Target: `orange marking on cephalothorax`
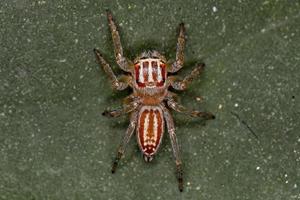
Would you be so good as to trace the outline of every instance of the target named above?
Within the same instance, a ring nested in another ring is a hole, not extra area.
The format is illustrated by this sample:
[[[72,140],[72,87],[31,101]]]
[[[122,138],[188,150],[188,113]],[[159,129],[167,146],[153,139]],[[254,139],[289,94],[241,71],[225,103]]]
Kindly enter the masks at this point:
[[[164,86],[166,78],[166,74],[165,65],[160,59],[152,58],[145,58],[147,59],[143,59],[139,60],[139,62],[135,64],[135,80],[138,87],[141,88],[150,87],[148,88],[162,87]]]

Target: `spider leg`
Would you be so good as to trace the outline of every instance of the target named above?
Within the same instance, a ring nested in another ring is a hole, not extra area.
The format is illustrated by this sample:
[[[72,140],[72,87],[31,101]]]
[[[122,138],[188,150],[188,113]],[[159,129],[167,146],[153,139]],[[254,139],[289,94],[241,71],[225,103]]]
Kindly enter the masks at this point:
[[[117,153],[117,154],[112,165],[111,173],[115,173],[117,167],[119,162],[125,151],[125,149],[131,137],[132,136],[136,126],[137,120],[137,118],[138,112],[136,111],[131,114],[130,123],[129,127],[128,127],[126,132],[121,142],[121,143],[118,148]]]
[[[137,108],[139,104],[135,103],[130,103],[132,104],[125,105],[123,106],[125,107],[113,110],[105,110],[102,114],[103,116],[110,117],[118,117],[125,114],[129,113],[133,111]]]
[[[174,110],[180,113],[182,113],[188,115],[192,117],[202,117],[207,120],[211,119],[215,119],[215,117],[212,113],[208,112],[204,112],[196,110],[191,110],[185,107],[178,102],[174,97],[176,97],[177,96],[173,93],[171,93],[169,92],[166,99],[167,99],[167,105]]]
[[[95,49],[94,48],[94,52],[96,56],[96,58],[98,62],[102,67],[103,69],[106,73],[112,84],[112,87],[117,90],[123,90],[127,88],[130,85],[131,81],[131,76],[127,75],[121,75],[118,79],[112,70],[110,66],[103,57],[99,50]]]
[[[180,151],[175,132],[175,127],[173,119],[170,112],[169,111],[166,107],[162,105],[162,108],[164,112],[164,117],[166,121],[168,131],[171,142],[172,147],[176,165],[176,170],[178,183],[178,187],[181,192],[183,191],[183,176],[182,163],[180,155]]]
[[[182,68],[183,66],[184,60],[184,56],[185,38],[185,32],[184,23],[181,23],[179,26],[179,33],[177,41],[176,54],[176,59],[174,63],[170,65],[168,65],[168,69],[167,70],[172,73],[176,72]]]
[[[178,76],[170,76],[168,79],[169,84],[175,89],[178,90],[185,90],[192,81],[203,72],[205,65],[204,63],[200,63],[196,65],[196,66],[192,71],[192,72],[187,75],[183,80],[179,79]]]
[[[108,9],[107,12],[107,16],[108,22],[110,29],[114,46],[114,49],[116,61],[118,65],[119,65],[121,69],[127,72],[130,72],[131,70],[131,66],[133,66],[133,65],[128,59],[123,56],[123,50],[120,38],[119,33],[118,31],[112,15],[110,11]]]
[[[140,100],[132,95],[129,96],[125,98],[123,103],[123,107],[118,109],[112,110],[105,110],[102,114],[103,116],[110,117],[118,117],[124,114],[126,114],[131,112],[137,109],[137,108],[140,104]]]

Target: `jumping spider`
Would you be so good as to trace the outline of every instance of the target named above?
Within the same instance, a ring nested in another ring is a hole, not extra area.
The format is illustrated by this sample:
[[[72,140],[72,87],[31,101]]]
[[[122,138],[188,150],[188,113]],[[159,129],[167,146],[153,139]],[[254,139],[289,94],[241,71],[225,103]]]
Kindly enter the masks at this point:
[[[156,51],[146,51],[141,53],[133,62],[124,57],[119,34],[111,13],[107,10],[108,23],[112,36],[116,61],[120,68],[129,74],[116,77],[110,66],[105,60],[98,49],[94,49],[97,60],[108,76],[114,89],[119,90],[123,90],[129,86],[133,89],[133,93],[124,99],[123,108],[114,110],[105,110],[102,115],[109,117],[117,117],[127,113],[130,114],[130,124],[118,149],[112,167],[112,173],[114,173],[129,141],[135,130],[139,147],[142,152],[146,162],[150,162],[160,146],[164,131],[165,122],[168,131],[175,159],[179,191],[183,191],[183,179],[182,162],[180,156],[179,148],[175,132],[174,122],[171,114],[168,108],[171,108],[176,111],[194,117],[202,117],[205,119],[215,119],[214,115],[208,112],[203,112],[195,110],[189,110],[177,102],[176,94],[169,91],[168,88],[171,87],[177,90],[185,90],[195,77],[201,74],[204,68],[204,63],[197,64],[190,74],[182,79],[177,76],[171,75],[183,67],[184,58],[185,30],[183,22],[179,26],[179,34],[177,44],[176,61],[172,63],[167,61],[165,57]]]

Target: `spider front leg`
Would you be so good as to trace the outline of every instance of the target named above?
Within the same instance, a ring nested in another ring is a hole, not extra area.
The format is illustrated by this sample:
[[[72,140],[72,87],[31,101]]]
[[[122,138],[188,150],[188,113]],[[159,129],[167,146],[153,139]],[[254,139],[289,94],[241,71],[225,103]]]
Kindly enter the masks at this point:
[[[119,33],[117,29],[117,27],[115,23],[112,15],[110,11],[108,9],[107,12],[107,16],[108,22],[110,29],[114,46],[114,49],[116,61],[118,65],[119,65],[121,69],[127,72],[129,72],[131,71],[131,67],[133,67],[133,65],[128,59],[124,57],[123,53],[123,49],[122,47],[120,38]]]
[[[168,79],[169,84],[175,89],[178,90],[185,90],[190,83],[198,76],[203,72],[205,65],[204,63],[200,63],[198,64],[197,64],[195,68],[194,68],[190,74],[189,74],[182,80],[177,76],[170,76]]]
[[[167,96],[167,105],[174,110],[180,113],[182,113],[188,115],[192,117],[202,117],[207,120],[211,119],[215,119],[215,117],[212,113],[208,112],[204,112],[196,110],[191,110],[185,107],[179,103],[178,102],[175,97],[177,96],[173,93],[169,92]]]
[[[94,52],[96,56],[96,58],[98,62],[102,67],[103,69],[106,73],[112,84],[112,87],[117,90],[122,90],[126,89],[131,82],[131,76],[125,75],[123,75],[118,78],[116,76],[112,70],[110,66],[103,57],[99,50],[95,49],[94,48]]]
[[[169,65],[167,70],[172,73],[176,72],[182,68],[183,66],[184,60],[184,56],[185,38],[185,32],[184,23],[181,23],[179,26],[179,33],[177,42],[176,53],[176,59],[174,63]]]
[[[181,192],[183,191],[183,176],[182,163],[180,155],[179,144],[178,146],[177,138],[175,132],[175,127],[173,119],[170,112],[169,111],[166,107],[162,105],[162,108],[164,112],[164,117],[166,121],[168,131],[171,142],[172,147],[176,165],[176,170],[178,183],[178,187]]]
[[[132,113],[130,119],[130,124],[121,142],[121,143],[118,148],[116,157],[115,158],[112,167],[111,172],[114,173],[115,173],[117,167],[119,162],[125,151],[125,149],[127,145],[130,140],[131,136],[132,136],[136,126],[137,120],[137,118],[138,112],[136,111]]]
[[[103,116],[110,117],[118,117],[124,114],[130,113],[131,112],[137,109],[137,108],[140,104],[140,99],[133,96],[133,95],[129,95],[131,96],[126,97],[123,102],[123,107],[119,109],[111,110],[105,110],[102,114]]]

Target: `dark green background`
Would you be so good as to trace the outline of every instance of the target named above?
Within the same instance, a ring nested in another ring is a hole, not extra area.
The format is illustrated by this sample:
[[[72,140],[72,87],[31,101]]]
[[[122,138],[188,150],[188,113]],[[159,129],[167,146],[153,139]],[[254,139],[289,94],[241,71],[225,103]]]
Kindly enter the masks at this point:
[[[92,0],[71,1],[47,0],[1,0],[0,17],[1,59],[0,85],[0,199],[12,200],[65,199],[89,200],[94,199],[213,199],[231,200],[236,199],[292,199],[300,199],[300,138],[299,134],[300,100],[299,82],[300,76],[300,2],[295,0],[286,1],[234,0],[213,1],[147,0],[114,1]],[[121,72],[115,64],[112,45],[105,15],[105,8],[111,9],[119,26],[125,52],[131,58],[144,49],[157,49],[169,58],[174,58],[176,46],[176,30],[179,23],[184,21],[187,29],[186,64],[180,75],[188,73],[196,62],[203,61],[207,64],[206,72],[190,86],[188,91],[179,92],[184,105],[213,112],[218,119],[204,123],[198,120],[174,113],[178,138],[182,148],[185,188],[183,193],[178,192],[170,143],[165,136],[160,152],[152,163],[148,164],[143,161],[134,137],[131,142],[116,174],[110,174],[110,166],[120,140],[128,124],[128,118],[108,119],[101,116],[103,109],[118,107],[122,100],[131,91],[113,92],[107,78],[97,65],[91,49],[98,47],[117,72]],[[196,102],[196,96],[204,96],[204,102]]]

